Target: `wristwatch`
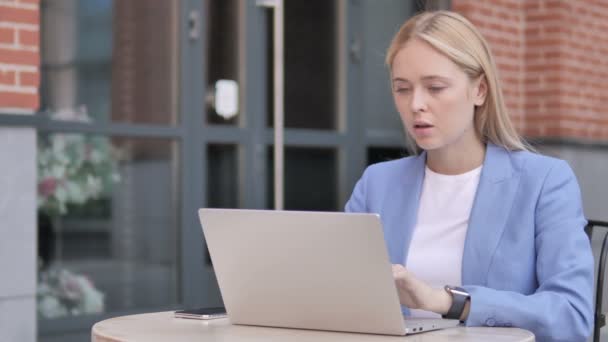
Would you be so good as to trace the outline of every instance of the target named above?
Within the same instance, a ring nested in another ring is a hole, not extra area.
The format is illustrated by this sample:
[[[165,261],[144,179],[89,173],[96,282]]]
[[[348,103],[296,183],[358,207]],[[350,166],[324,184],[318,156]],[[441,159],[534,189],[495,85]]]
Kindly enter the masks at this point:
[[[460,319],[465,308],[466,303],[470,300],[470,296],[468,292],[462,288],[447,285],[443,288],[452,296],[452,304],[449,310],[446,314],[441,317],[451,319]]]

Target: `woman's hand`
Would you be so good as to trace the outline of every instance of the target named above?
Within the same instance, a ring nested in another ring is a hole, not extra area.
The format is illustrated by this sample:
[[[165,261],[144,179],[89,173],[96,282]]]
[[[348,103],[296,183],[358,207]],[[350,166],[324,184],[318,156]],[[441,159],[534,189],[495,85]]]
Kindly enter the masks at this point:
[[[439,289],[433,288],[424,282],[416,278],[412,273],[407,270],[400,264],[393,264],[392,267],[393,274],[398,292],[400,303],[405,306],[412,309],[420,309],[434,312],[443,315],[447,313],[452,304],[452,297],[443,288]]]

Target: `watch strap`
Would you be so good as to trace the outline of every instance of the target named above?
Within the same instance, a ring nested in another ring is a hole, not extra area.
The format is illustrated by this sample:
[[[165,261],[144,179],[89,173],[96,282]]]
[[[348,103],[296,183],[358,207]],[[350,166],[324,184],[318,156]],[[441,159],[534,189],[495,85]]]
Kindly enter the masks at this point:
[[[445,286],[445,290],[452,296],[452,304],[449,310],[446,314],[441,317],[451,319],[460,319],[461,316],[465,308],[466,302],[469,300],[470,296],[463,288],[457,287]]]

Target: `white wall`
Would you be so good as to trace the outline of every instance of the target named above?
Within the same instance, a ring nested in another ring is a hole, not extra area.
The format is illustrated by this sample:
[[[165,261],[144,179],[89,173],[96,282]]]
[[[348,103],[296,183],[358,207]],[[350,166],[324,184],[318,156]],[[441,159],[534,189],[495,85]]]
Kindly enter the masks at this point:
[[[36,220],[36,134],[33,128],[0,128],[0,341],[36,341],[36,303],[35,296],[36,286],[37,254],[36,243],[37,237]]]

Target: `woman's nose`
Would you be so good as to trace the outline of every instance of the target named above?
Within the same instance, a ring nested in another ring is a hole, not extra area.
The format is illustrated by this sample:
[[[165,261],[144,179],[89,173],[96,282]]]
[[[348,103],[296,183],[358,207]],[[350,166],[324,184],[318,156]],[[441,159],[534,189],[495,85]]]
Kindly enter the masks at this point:
[[[426,97],[423,91],[418,90],[414,89],[412,92],[411,103],[411,108],[412,112],[416,112],[425,111],[426,109]]]

